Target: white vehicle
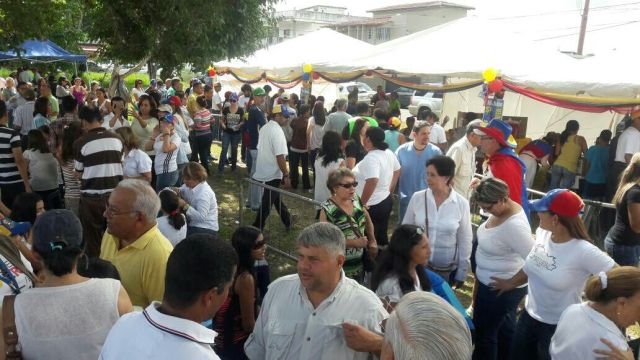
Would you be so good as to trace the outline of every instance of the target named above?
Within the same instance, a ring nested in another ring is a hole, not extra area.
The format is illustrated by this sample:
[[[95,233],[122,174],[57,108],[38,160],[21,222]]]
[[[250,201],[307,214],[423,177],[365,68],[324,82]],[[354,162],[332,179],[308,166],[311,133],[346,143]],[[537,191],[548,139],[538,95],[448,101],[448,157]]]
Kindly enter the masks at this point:
[[[370,86],[365,83],[359,82],[351,82],[347,83],[338,84],[337,88],[338,94],[338,98],[343,99],[347,99],[349,93],[357,87],[358,91],[358,102],[363,102],[370,103],[371,99],[375,92]]]
[[[434,93],[429,91],[421,90],[417,90],[412,97],[408,109],[411,115],[416,116],[423,110],[430,110],[436,114],[440,114],[442,110],[442,93]]]

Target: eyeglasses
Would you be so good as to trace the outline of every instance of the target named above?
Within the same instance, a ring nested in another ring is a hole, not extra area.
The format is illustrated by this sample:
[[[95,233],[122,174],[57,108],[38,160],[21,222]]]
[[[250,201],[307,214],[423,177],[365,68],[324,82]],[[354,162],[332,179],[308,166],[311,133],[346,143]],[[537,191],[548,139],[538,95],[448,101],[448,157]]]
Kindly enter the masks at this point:
[[[358,186],[358,182],[356,181],[355,181],[352,183],[339,184],[337,185],[346,189],[352,188],[356,188]]]
[[[115,216],[123,215],[127,214],[136,213],[139,211],[131,211],[119,212],[115,209],[113,207],[107,206],[105,210],[105,215],[112,217]]]
[[[493,140],[493,137],[489,136],[481,136],[481,140]]]
[[[265,246],[266,246],[266,242],[264,239],[263,241],[259,241],[255,243],[254,248],[256,250],[261,248]]]

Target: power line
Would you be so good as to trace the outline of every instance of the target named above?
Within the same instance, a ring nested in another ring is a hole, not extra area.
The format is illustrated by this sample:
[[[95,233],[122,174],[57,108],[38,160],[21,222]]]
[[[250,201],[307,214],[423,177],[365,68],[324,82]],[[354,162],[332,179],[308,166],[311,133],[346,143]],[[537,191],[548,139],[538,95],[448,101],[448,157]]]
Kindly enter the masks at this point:
[[[606,26],[596,29],[589,30],[586,32],[594,32],[602,30],[624,26],[636,23],[640,23],[640,20],[633,20],[635,21],[630,21],[625,23],[610,25],[611,26]],[[559,35],[543,38],[532,40],[535,41],[540,41],[554,39],[568,37],[574,36],[580,34],[578,33],[570,33],[572,34]]]
[[[522,18],[534,17],[548,15],[552,15],[568,13],[580,13],[581,9],[570,9],[568,10],[561,10],[555,11],[530,14],[517,15],[513,16],[503,17],[489,18],[489,20],[506,20]],[[609,5],[605,5],[597,7],[591,7],[591,11],[595,10],[599,11],[617,7],[632,5],[640,4],[640,2],[631,2],[629,3],[617,4]]]

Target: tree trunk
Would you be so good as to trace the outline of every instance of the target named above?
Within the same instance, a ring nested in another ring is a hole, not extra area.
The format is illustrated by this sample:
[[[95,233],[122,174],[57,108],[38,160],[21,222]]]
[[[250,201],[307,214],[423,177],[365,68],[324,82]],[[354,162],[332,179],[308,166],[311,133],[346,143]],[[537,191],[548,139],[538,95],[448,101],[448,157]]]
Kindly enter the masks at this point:
[[[149,60],[147,64],[148,64],[148,69],[149,79],[151,80],[156,78],[157,76],[157,70],[156,65],[153,61]]]
[[[144,64],[148,62],[150,56],[147,56],[143,59],[136,65],[124,73],[120,75],[120,65],[118,62],[114,63],[114,67],[112,71],[111,78],[111,82],[108,89],[108,93],[110,97],[116,96],[120,96],[128,103],[130,99],[129,92],[125,85],[124,79],[131,74],[138,71]]]

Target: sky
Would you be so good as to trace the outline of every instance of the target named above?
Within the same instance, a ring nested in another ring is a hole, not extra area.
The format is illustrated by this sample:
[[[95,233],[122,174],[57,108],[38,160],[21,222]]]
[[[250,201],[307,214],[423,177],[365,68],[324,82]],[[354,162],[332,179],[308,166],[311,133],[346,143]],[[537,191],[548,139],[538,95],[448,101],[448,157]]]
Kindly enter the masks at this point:
[[[498,24],[501,28],[548,47],[563,51],[575,51],[579,31],[584,0],[448,0],[452,2],[476,8],[467,15],[488,19]],[[591,0],[585,44],[585,52],[609,51],[632,47],[640,30],[640,0]],[[393,5],[418,2],[420,0],[353,0],[346,2],[342,0],[283,0],[275,6],[277,10],[299,9],[315,5],[348,6],[350,15],[371,16],[367,10]]]

